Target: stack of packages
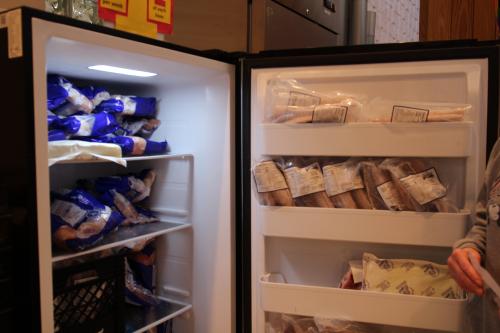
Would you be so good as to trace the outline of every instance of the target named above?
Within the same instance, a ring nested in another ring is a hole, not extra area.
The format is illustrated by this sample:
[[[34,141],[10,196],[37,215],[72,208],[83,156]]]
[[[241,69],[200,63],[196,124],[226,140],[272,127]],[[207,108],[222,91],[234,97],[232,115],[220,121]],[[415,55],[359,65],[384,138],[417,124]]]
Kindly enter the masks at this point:
[[[66,250],[80,251],[93,246],[106,235],[123,226],[130,226],[158,221],[157,217],[148,209],[144,207],[145,200],[149,197],[156,175],[155,170],[145,170],[135,175],[107,177],[101,177],[94,180],[81,180],[75,189],[51,192],[51,225],[53,242],[60,248]]]
[[[381,259],[370,253],[364,253],[362,260],[354,260],[349,262],[348,268],[339,285],[339,288],[382,292],[452,299],[464,299],[464,293],[451,276],[447,265],[437,264],[429,261],[409,259]]]
[[[266,118],[268,122],[277,123],[339,123],[362,122],[445,122],[464,121],[466,114],[472,109],[470,104],[389,100],[379,97],[369,98],[363,95],[349,92],[336,91],[324,93],[309,89],[295,80],[285,79],[274,79],[269,81],[267,88],[266,101]]]
[[[78,140],[82,146],[87,146],[81,141],[96,143],[91,147],[99,147],[99,144],[110,144],[121,152],[121,156],[165,153],[168,148],[167,141],[157,142],[148,140],[161,123],[156,117],[156,99],[152,97],[143,97],[112,95],[102,88],[92,87],[77,88],[69,81],[59,75],[48,75],[47,84],[47,100],[48,116],[49,141],[54,142],[56,146],[75,144],[77,142],[58,142],[62,140]],[[97,149],[96,155],[103,152]],[[105,153],[111,151],[106,149]]]
[[[253,172],[260,203],[269,206],[290,206],[336,208],[369,209],[400,211],[435,212],[457,213],[458,209],[447,197],[447,188],[441,183],[437,171],[427,160],[419,158],[404,158],[368,159],[352,158],[342,162],[337,159],[321,158],[281,158],[260,162],[254,166]]]

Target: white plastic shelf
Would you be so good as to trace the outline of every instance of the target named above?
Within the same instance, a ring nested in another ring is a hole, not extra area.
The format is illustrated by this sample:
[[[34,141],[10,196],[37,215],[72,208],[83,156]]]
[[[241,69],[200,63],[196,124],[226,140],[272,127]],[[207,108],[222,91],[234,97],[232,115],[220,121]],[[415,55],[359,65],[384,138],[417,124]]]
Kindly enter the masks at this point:
[[[401,156],[444,157],[465,157],[471,155],[471,146],[472,122],[450,122],[446,123],[362,123],[336,124],[261,124],[255,135],[261,138],[261,145],[258,149],[265,155],[327,156]]]
[[[465,211],[458,213],[433,213],[399,212],[375,210],[318,208],[298,207],[276,207],[260,206],[257,215],[261,223],[261,230],[263,235],[271,237],[279,237],[360,242],[371,243],[393,244],[450,247],[458,239],[462,238],[466,231],[469,212]]]
[[[130,162],[150,160],[174,159],[180,159],[191,158],[194,156],[191,154],[163,154],[159,155],[148,155],[138,156],[122,157],[127,163]],[[77,164],[100,163],[114,163],[108,160],[93,158],[95,159],[84,160],[86,159],[78,159],[61,161],[54,164],[54,165],[67,164]]]
[[[95,246],[86,250],[77,252],[66,252],[55,250],[53,254],[52,262],[57,262],[75,258],[78,257],[116,247],[121,246],[129,242],[141,240],[147,238],[151,238],[184,229],[191,228],[191,224],[183,224],[167,222],[156,222],[139,225],[122,227],[119,228],[115,231],[107,235]]]
[[[125,318],[125,333],[138,333],[145,332],[157,326],[182,314],[192,309],[192,305],[175,302],[164,298],[160,298],[160,305],[149,307],[140,307],[126,304],[124,320]]]
[[[369,323],[454,332],[461,332],[462,324],[466,301],[420,296],[405,295],[343,289],[268,282],[265,276],[260,280],[260,303],[263,311],[309,316],[318,316],[334,318],[349,318],[349,320]]]

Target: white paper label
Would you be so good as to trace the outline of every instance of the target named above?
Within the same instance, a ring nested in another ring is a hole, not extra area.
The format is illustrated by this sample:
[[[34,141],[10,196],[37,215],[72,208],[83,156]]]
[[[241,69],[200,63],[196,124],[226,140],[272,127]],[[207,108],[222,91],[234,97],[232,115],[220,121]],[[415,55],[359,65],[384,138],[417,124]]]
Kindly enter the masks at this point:
[[[423,109],[404,106],[394,105],[393,108],[391,122],[426,122],[429,113],[429,109]]]
[[[320,97],[299,92],[297,92],[291,91],[289,95],[288,106],[302,106],[314,108],[315,107],[320,103],[321,99]]]
[[[55,200],[51,207],[51,213],[58,216],[67,223],[73,226],[80,222],[84,219],[86,215],[86,211],[81,208],[75,204],[65,201],[59,200]]]
[[[317,164],[312,165],[304,168],[293,167],[285,170],[285,174],[286,180],[291,192],[293,198],[294,198],[317,192],[324,191],[325,189],[323,178],[323,176]]]
[[[339,123],[344,123],[347,115],[348,107],[340,105],[332,104],[326,104],[322,105],[318,105],[314,110],[313,115],[313,122],[318,122]]]
[[[266,161],[262,162],[255,166],[253,171],[258,193],[269,192],[288,188],[287,184],[283,175],[276,165],[273,161]]]
[[[391,180],[378,186],[377,185],[377,190],[387,207],[391,210],[395,211],[399,211],[403,210],[404,205],[402,203],[395,185]]]
[[[446,196],[447,191],[445,186],[440,182],[439,178],[435,169],[431,168],[423,172],[405,177],[400,180],[404,187],[417,202],[421,205],[427,204],[432,201]]]
[[[341,164],[329,165],[323,167],[323,171],[325,186],[326,191],[328,196],[333,196],[350,191],[364,188],[363,181],[356,168],[352,166],[345,163],[339,163]]]

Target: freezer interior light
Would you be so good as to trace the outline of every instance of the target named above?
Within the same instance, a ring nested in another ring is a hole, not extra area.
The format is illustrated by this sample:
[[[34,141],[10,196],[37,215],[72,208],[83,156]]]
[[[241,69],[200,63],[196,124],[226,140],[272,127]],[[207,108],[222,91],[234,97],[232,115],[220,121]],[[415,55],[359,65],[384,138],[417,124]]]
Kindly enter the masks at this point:
[[[126,75],[141,77],[150,77],[158,75],[158,74],[150,72],[135,70],[124,68],[106,65],[95,65],[93,66],[87,67],[92,70],[102,71],[107,72]]]

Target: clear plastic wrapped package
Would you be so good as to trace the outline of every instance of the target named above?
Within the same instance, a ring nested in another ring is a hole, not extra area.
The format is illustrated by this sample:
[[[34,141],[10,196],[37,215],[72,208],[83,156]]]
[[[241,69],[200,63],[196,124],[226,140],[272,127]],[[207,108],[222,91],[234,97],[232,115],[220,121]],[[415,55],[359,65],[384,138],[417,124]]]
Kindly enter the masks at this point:
[[[369,121],[378,122],[448,122],[463,121],[471,109],[471,104],[427,102],[405,101],[391,100],[380,98],[375,98],[368,103],[369,115]]]
[[[259,201],[262,205],[271,206],[294,206],[295,204],[283,174],[274,161],[270,160],[257,163],[253,168],[253,173],[257,191],[258,193]]]
[[[340,123],[356,121],[362,121],[363,113],[363,98],[357,95],[340,92],[332,92],[327,94],[308,89],[295,80],[289,79],[273,79],[268,82],[266,97],[266,117],[269,122],[276,123]]]
[[[309,207],[316,207],[333,208],[334,206],[330,200],[325,190],[325,186],[323,176],[320,165],[316,162],[309,164],[305,160],[298,158],[283,158],[280,162],[280,167],[282,168],[287,184],[294,199],[296,206]]]

